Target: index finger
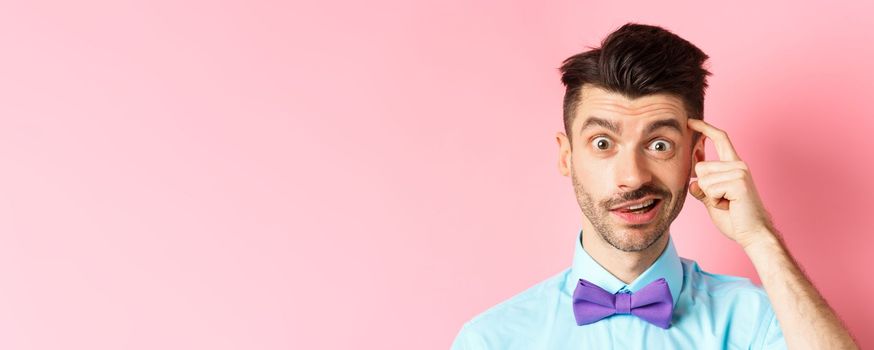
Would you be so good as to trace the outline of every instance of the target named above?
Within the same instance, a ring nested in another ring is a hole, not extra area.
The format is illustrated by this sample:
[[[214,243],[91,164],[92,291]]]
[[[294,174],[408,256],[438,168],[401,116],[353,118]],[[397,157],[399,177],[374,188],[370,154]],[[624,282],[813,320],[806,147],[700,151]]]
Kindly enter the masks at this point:
[[[690,129],[701,132],[708,138],[712,140],[720,160],[725,161],[740,161],[740,159],[732,145],[728,137],[727,133],[701,120],[695,119],[688,119],[687,124]]]

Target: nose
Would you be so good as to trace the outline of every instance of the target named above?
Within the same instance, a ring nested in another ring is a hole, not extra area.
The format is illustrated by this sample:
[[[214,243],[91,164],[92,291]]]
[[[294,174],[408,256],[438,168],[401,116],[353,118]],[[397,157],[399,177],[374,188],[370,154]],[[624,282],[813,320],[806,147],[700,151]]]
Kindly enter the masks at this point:
[[[649,168],[648,160],[638,151],[624,150],[619,152],[617,156],[614,170],[616,183],[619,188],[624,191],[629,191],[637,189],[652,180],[652,174]]]

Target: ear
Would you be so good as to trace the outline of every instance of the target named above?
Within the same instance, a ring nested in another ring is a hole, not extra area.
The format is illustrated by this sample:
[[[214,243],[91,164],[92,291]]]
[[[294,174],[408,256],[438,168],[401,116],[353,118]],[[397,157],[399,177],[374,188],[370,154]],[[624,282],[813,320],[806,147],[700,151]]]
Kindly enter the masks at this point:
[[[693,145],[692,156],[692,162],[691,166],[692,168],[691,173],[691,177],[697,178],[697,175],[695,171],[695,167],[698,162],[705,161],[705,139],[704,135],[700,135],[697,142]]]
[[[572,161],[572,157],[571,146],[570,141],[564,132],[558,132],[556,135],[556,140],[558,144],[559,148],[559,158],[558,167],[559,171],[562,176],[569,176],[571,173]]]

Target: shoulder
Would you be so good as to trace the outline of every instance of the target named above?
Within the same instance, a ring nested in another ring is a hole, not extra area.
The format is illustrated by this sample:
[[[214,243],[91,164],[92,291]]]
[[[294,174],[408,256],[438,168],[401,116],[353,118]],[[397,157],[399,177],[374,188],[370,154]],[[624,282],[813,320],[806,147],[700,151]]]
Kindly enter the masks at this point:
[[[724,326],[729,333],[751,343],[754,348],[758,348],[762,344],[768,344],[779,347],[782,340],[782,334],[775,316],[770,299],[763,287],[752,282],[749,278],[724,274],[713,273],[705,271],[693,260],[681,258],[684,270],[683,292],[686,296],[690,310],[702,310],[703,314],[708,316],[707,320],[718,325]]]
[[[476,315],[464,323],[456,338],[453,349],[462,349],[486,347],[490,347],[531,338],[544,325],[548,324],[547,320],[555,315],[555,310],[562,293],[562,287],[571,268],[568,268],[495,305]]]
[[[763,302],[768,302],[768,295],[762,287],[752,282],[749,278],[725,274],[721,274],[704,271],[696,261],[685,258],[681,258],[684,271],[684,288],[689,288],[693,295],[700,297],[704,296],[717,297],[723,300],[727,298],[732,299],[736,298],[751,299],[757,299]]]
[[[691,309],[704,311],[725,323],[732,326],[735,330],[746,327],[748,332],[757,332],[760,328],[768,326],[768,321],[775,316],[766,290],[745,277],[714,273],[705,271],[693,260],[682,258],[684,273],[683,289],[684,300]]]

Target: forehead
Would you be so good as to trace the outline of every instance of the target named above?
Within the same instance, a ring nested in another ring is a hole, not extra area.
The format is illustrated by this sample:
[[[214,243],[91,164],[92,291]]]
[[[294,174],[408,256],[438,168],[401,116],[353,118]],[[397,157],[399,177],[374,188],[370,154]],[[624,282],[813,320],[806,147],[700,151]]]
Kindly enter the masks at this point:
[[[577,109],[574,124],[582,123],[588,116],[596,116],[600,118],[613,119],[624,123],[650,119],[655,117],[680,119],[684,121],[687,117],[682,100],[678,97],[670,94],[655,94],[642,96],[634,99],[630,99],[618,93],[608,91],[595,86],[584,85],[580,93],[580,99]]]

